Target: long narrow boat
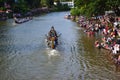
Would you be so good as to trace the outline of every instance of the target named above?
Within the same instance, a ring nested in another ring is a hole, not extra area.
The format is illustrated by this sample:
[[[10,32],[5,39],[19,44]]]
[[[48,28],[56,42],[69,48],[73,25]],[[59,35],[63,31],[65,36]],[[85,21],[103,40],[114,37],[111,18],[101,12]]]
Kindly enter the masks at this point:
[[[58,44],[56,40],[58,38],[54,37],[50,37],[46,36],[47,37],[46,42],[48,47],[52,49],[55,49],[57,45]]]
[[[32,21],[32,17],[29,17],[17,19],[15,16],[14,19],[15,23],[19,24],[30,21],[31,19]]]

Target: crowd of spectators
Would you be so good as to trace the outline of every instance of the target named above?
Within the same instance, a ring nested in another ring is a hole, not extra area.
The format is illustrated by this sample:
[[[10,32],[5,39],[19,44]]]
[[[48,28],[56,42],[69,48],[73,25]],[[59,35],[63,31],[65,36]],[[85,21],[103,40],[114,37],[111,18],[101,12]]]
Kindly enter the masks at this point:
[[[109,15],[105,15],[101,16],[93,17],[89,18],[89,19],[83,16],[79,16],[78,21],[77,19],[77,24],[78,22],[79,26],[84,28],[85,30],[84,32],[89,36],[96,36],[97,33],[100,33],[102,37],[101,39],[95,41],[95,47],[100,48],[98,49],[104,48],[102,49],[106,49],[110,51],[114,59],[115,59],[120,62],[120,17],[117,17]]]

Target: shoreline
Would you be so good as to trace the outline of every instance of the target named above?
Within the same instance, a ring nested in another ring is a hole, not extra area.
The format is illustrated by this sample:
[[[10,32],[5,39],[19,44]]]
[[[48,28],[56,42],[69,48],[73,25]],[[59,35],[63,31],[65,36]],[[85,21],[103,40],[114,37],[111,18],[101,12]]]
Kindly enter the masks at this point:
[[[96,39],[94,45],[93,43],[94,47],[95,47],[101,50],[101,49],[106,51],[107,49],[108,54],[113,62],[118,66],[120,66],[120,17],[116,17],[109,15],[105,15],[94,17],[89,18],[89,19],[84,16],[71,16],[69,13],[67,16],[66,14],[64,18],[67,19],[69,19],[76,22],[79,26],[80,28],[81,26],[84,30],[84,33],[86,33],[86,35],[90,37],[94,37],[99,36],[95,34],[101,33],[99,34],[103,37],[99,39]]]
[[[54,10],[46,7],[42,7],[42,8],[31,9],[31,10],[25,13],[18,13],[10,12],[8,13],[4,12],[0,12],[1,16],[0,21],[7,21],[5,20],[9,19],[16,17],[19,18],[30,17],[44,14],[48,13],[53,11]],[[3,15],[5,16],[2,16]]]

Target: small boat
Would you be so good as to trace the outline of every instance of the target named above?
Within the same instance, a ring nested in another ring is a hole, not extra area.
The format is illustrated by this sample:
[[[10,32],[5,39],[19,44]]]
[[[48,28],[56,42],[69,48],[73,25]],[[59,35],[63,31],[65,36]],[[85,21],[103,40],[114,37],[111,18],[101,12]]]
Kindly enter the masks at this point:
[[[14,18],[15,23],[19,24],[30,21],[31,19],[32,21],[32,17],[21,18],[19,19],[15,17]]]
[[[71,15],[69,14],[68,14],[63,17],[66,19],[71,19]]]

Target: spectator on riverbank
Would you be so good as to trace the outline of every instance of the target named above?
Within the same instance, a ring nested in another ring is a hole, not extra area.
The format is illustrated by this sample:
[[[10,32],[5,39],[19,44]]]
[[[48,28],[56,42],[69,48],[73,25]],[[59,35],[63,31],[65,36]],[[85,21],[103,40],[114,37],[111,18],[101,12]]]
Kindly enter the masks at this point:
[[[112,52],[116,54],[118,51],[119,53],[120,48],[119,50],[120,44],[118,44],[116,43],[117,39],[117,37],[120,37],[120,31],[118,23],[118,19],[112,16],[103,15],[103,16],[96,18],[87,19],[83,16],[80,16],[78,21],[77,22],[80,26],[84,28],[85,29],[84,33],[85,31],[89,37],[90,36],[94,35],[100,31],[102,34],[103,32],[103,36],[102,40],[101,45],[102,46],[107,49],[114,51]],[[97,40],[95,43],[95,47],[98,47],[99,46],[99,42]]]

